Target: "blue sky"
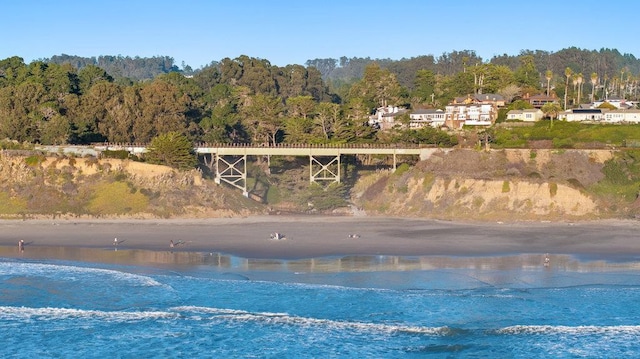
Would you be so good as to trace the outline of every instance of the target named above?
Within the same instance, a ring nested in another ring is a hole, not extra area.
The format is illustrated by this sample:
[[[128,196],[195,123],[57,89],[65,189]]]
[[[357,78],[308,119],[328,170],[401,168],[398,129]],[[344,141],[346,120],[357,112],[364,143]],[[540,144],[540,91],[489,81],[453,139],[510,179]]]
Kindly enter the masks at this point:
[[[640,28],[636,19],[640,12],[640,1],[632,0],[586,1],[573,2],[558,0],[521,1],[379,0],[315,0],[264,0],[188,0],[174,1],[120,0],[102,1],[80,0],[23,0],[4,2],[0,7],[0,59],[18,55],[27,62],[62,54],[84,56],[115,55],[146,57],[160,55],[173,57],[179,67],[184,62],[195,69],[226,57],[234,58],[243,54],[268,60],[274,65],[303,64],[308,60],[318,58],[361,57],[398,59],[426,55],[438,55],[456,50],[473,50],[486,61],[496,54],[516,55],[523,49],[554,51],[573,46],[585,49],[613,48],[640,57],[640,42],[637,38]]]

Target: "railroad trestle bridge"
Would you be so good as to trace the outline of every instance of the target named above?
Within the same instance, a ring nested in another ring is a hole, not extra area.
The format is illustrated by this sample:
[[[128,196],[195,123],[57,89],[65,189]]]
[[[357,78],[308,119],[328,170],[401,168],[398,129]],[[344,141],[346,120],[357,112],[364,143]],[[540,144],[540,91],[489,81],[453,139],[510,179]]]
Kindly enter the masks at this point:
[[[247,156],[261,156],[269,158],[273,156],[309,156],[309,183],[332,182],[341,183],[341,155],[388,155],[393,157],[393,168],[395,172],[398,156],[417,155],[422,161],[439,149],[432,146],[428,147],[417,145],[350,144],[336,145],[282,144],[274,145],[222,144],[199,144],[194,147],[194,151],[200,155],[209,156],[211,167],[215,168],[215,182],[219,184],[223,182],[242,190],[245,196],[249,195],[247,188]],[[102,152],[124,150],[134,155],[143,155],[147,150],[146,145],[124,144],[99,144],[90,146],[41,146],[41,149],[51,152],[81,155],[88,154],[98,155]]]

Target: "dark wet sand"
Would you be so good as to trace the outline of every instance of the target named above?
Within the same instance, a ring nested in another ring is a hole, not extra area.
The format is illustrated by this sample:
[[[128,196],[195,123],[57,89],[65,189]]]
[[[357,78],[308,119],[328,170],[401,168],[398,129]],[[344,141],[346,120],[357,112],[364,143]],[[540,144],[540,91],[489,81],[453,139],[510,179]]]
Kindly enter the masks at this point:
[[[613,220],[567,223],[536,222],[518,223],[470,223],[429,220],[365,217],[266,216],[246,218],[191,220],[0,220],[0,245],[16,247],[21,238],[26,242],[25,252],[34,247],[65,247],[114,249],[114,238],[119,238],[118,250],[132,250],[137,249],[159,251],[223,253],[247,258],[295,259],[358,255],[423,256],[467,256],[471,257],[550,253],[554,255],[572,255],[591,260],[622,261],[636,261],[640,256],[640,222]],[[270,233],[279,232],[286,236],[285,240],[275,241],[270,239]],[[184,242],[173,248],[168,247],[171,240],[175,243]],[[350,234],[357,234],[356,238],[350,238]]]

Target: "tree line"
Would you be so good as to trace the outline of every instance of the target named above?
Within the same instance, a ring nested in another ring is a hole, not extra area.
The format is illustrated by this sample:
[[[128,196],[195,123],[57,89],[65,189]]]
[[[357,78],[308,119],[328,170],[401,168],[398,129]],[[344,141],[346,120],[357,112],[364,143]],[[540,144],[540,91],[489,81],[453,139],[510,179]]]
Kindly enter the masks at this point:
[[[0,60],[0,139],[47,144],[86,144],[95,142],[148,143],[155,137],[169,133],[180,133],[193,142],[252,143],[430,143],[445,146],[456,144],[456,137],[432,128],[408,129],[408,115],[400,116],[397,129],[381,132],[367,125],[368,118],[378,106],[392,105],[410,108],[441,108],[456,97],[482,93],[499,93],[509,101],[531,94],[545,92],[565,99],[572,105],[588,100],[617,94],[626,97],[637,97],[638,61],[631,55],[621,55],[614,50],[592,52],[576,49],[568,49],[560,55],[524,51],[514,59],[502,56],[485,63],[471,51],[452,52],[436,58],[428,56],[398,61],[375,61],[342,58],[338,68],[329,61],[312,60],[306,65],[273,66],[268,60],[243,56],[222,59],[189,74],[175,66],[171,58],[134,59],[120,58],[125,63],[152,64],[160,72],[147,80],[137,80],[112,69],[108,71],[94,62],[70,56],[53,57],[52,61],[39,60],[26,64],[20,56]],[[346,70],[362,67],[361,76],[334,78],[327,76],[340,69]],[[600,56],[597,61],[585,60],[580,56]],[[550,56],[567,62],[549,62]],[[585,90],[583,84],[591,85],[591,91]]]

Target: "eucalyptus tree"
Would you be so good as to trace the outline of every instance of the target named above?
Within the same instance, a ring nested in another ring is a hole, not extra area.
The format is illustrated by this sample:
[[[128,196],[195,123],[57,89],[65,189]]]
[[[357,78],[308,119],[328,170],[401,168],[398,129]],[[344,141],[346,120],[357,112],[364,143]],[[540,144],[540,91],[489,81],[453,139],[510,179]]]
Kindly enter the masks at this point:
[[[278,75],[277,80],[278,93],[282,98],[286,99],[293,97],[308,95],[306,88],[307,69],[299,65],[288,65],[283,68],[277,68]]]
[[[25,70],[26,66],[22,57],[14,56],[0,61],[0,87],[11,85],[15,85],[19,74]]]
[[[624,74],[629,71],[628,70],[626,67],[623,67],[620,71],[621,75],[620,78],[619,89],[620,87],[619,96],[622,98],[624,98],[624,90],[625,88],[624,83],[625,85],[624,78]]]
[[[596,101],[595,100],[595,87],[598,81],[598,77],[597,73],[593,72],[590,77],[591,82],[592,86],[591,101],[592,102]]]
[[[378,107],[390,105],[398,105],[401,101],[401,96],[402,90],[395,76],[388,70],[380,68],[376,63],[366,66],[363,78],[352,86],[348,96],[351,98],[359,98],[365,101],[365,104],[371,109]]]
[[[436,77],[432,70],[421,69],[416,72],[414,83],[414,89],[411,96],[412,100],[416,104],[424,104],[431,103],[433,106],[433,99],[432,95],[434,95],[436,83]]]
[[[67,118],[59,114],[55,114],[53,117],[42,123],[39,130],[40,133],[39,138],[39,143],[46,145],[63,145],[68,143],[72,132],[71,124]]]
[[[137,117],[133,125],[133,131],[137,142],[146,143],[159,134],[171,132],[186,133],[188,126],[188,121],[186,115],[188,108],[188,100],[187,96],[181,94],[176,86],[161,79],[160,79],[144,85],[140,91],[140,104],[141,116]]]
[[[205,92],[201,86],[192,77],[186,77],[180,73],[176,72],[171,72],[171,73],[159,75],[154,81],[164,81],[174,86],[177,92],[177,96],[183,101],[185,107],[184,112],[188,126],[199,122],[203,115],[205,104],[204,96]]]
[[[83,94],[87,93],[91,87],[95,84],[99,82],[113,82],[113,78],[103,69],[94,65],[89,65],[84,67],[78,71],[79,87],[79,92]]]
[[[436,94],[440,93],[442,97],[447,98],[449,101],[456,97],[469,95],[474,93],[474,75],[468,72],[466,73],[460,72],[452,76],[441,77],[438,82],[436,88]]]
[[[253,94],[258,94],[277,95],[277,86],[271,71],[272,67],[269,61],[242,55],[237,58],[232,60],[228,58],[223,59],[219,64],[221,76],[221,82],[232,85],[238,85],[245,86],[251,90]]]
[[[502,65],[484,64],[479,66],[485,69],[480,90],[484,93],[496,93],[514,83],[514,72],[509,67]]]
[[[29,117],[29,113],[32,111],[31,106],[23,96],[16,96],[20,86],[9,85],[0,88],[0,138],[5,138],[22,142],[33,142],[36,138],[36,127],[33,121]],[[30,89],[36,94],[38,85],[34,84],[29,84]],[[23,88],[20,92],[28,90]],[[39,85],[40,89],[43,86]]]
[[[531,55],[520,56],[520,66],[516,70],[514,74],[515,79],[517,86],[539,89],[540,85],[540,77],[536,68],[534,59],[535,58]]]
[[[217,66],[210,65],[201,69],[201,70],[194,74],[193,79],[198,85],[205,93],[211,90],[212,88],[221,83],[221,74]]]
[[[243,143],[247,141],[246,133],[240,121],[239,111],[242,98],[249,90],[239,86],[233,86],[226,84],[217,84],[210,89],[203,97],[205,115],[198,124],[203,132],[202,139],[207,142],[218,143]]]
[[[91,87],[86,95],[82,96],[81,102],[84,113],[76,121],[89,128],[97,128],[98,133],[110,142],[121,143],[128,143],[137,141],[133,129],[134,125],[141,116],[141,100],[138,86],[123,87],[114,83],[104,82],[100,82]]]

